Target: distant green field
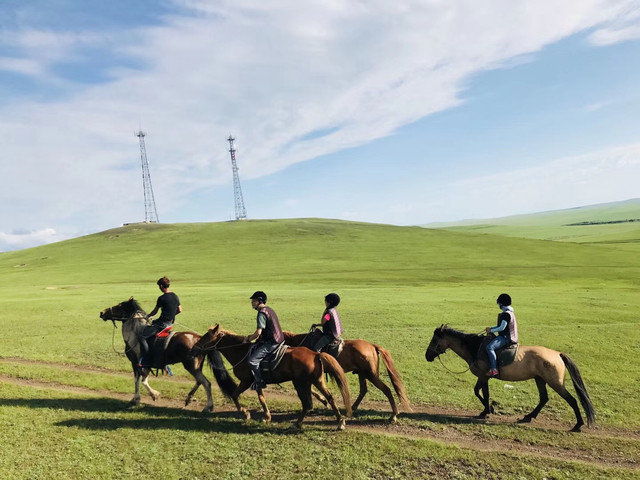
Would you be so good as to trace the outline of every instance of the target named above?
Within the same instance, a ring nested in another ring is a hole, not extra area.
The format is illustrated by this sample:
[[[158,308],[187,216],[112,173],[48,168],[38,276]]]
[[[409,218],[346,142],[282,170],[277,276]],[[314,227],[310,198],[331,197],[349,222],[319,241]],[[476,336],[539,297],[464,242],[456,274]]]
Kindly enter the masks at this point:
[[[483,233],[508,236],[580,243],[627,244],[640,245],[640,199],[627,200],[629,201],[532,214],[482,220],[474,220],[426,225],[432,228],[440,228],[462,232]]]
[[[134,296],[149,312],[159,294],[155,280],[167,274],[184,306],[176,328],[204,332],[212,322],[244,334],[254,331],[255,316],[247,297],[257,288],[266,291],[286,330],[304,332],[322,313],[324,294],[338,291],[346,338],[365,338],[390,350],[413,403],[423,407],[448,407],[480,412],[480,404],[474,396],[472,375],[452,375],[438,363],[428,364],[423,357],[434,328],[444,323],[469,332],[478,332],[494,322],[498,312],[494,299],[504,290],[513,296],[522,343],[543,345],[566,352],[578,363],[601,424],[608,428],[637,430],[640,426],[638,391],[640,340],[638,325],[640,268],[634,244],[579,244],[445,230],[309,219],[231,222],[210,224],[132,225],[47,246],[0,254],[0,278],[3,333],[0,337],[0,375],[120,393],[132,392],[131,381],[118,375],[129,370],[128,363],[113,351],[123,349],[119,331],[112,346],[113,326],[98,319],[99,310]],[[186,412],[183,421],[193,427],[180,431],[180,412],[168,412],[167,430],[154,431],[153,417],[162,415],[160,409],[147,409],[122,420],[110,400],[103,407],[94,402],[96,418],[81,409],[81,400],[61,399],[65,414],[56,413],[55,403],[37,399],[54,395],[29,393],[0,381],[0,421],[20,426],[24,435],[11,435],[11,456],[32,458],[36,435],[51,435],[60,443],[48,453],[57,459],[65,449],[89,461],[93,456],[113,473],[118,468],[99,445],[106,438],[113,454],[122,456],[127,472],[133,472],[136,459],[149,444],[152,452],[178,450],[185,465],[192,461],[182,447],[177,449],[170,433],[177,429],[179,441],[192,446],[205,436],[212,449],[194,449],[214,456],[214,444],[229,463],[241,472],[244,438],[258,452],[256,438],[268,441],[275,454],[263,461],[277,466],[279,457],[292,459],[301,448],[326,456],[314,446],[328,434],[303,434],[295,443],[271,429],[255,431],[257,437],[250,437],[238,418],[213,421],[206,434]],[[348,452],[362,448],[363,458],[395,468],[394,475],[385,477],[381,464],[367,468],[343,452],[338,460],[363,473],[352,478],[417,478],[425,464],[412,464],[411,455],[420,455],[429,466],[456,464],[460,474],[446,478],[474,478],[474,472],[463,465],[480,465],[507,478],[597,478],[604,473],[550,463],[522,460],[534,470],[510,470],[497,455],[490,455],[490,469],[479,453],[462,453],[427,442],[401,441],[401,465],[378,448],[391,449],[391,439],[358,441],[355,433],[337,440]],[[498,411],[512,416],[528,412],[538,401],[534,382],[491,385]],[[573,425],[572,412],[553,391],[549,403],[539,416]],[[516,429],[524,442],[575,442],[574,437]],[[156,380],[154,385],[171,398],[183,398],[189,388]],[[78,464],[50,461],[60,478],[78,478]],[[55,369],[57,363],[101,369],[79,375]],[[311,463],[304,463],[297,475],[284,478],[313,478],[317,473]],[[511,437],[515,431],[486,427],[478,435]],[[429,429],[437,427],[427,419],[405,417],[406,424]],[[453,371],[463,370],[463,362],[449,353],[442,360]],[[381,412],[367,412],[367,418],[386,418],[389,406],[382,404]],[[15,464],[0,455],[0,466],[19,473]],[[371,387],[367,399],[383,401],[383,396]],[[121,429],[126,446],[120,446],[112,429]],[[11,364],[11,358],[47,362]],[[68,431],[90,429],[75,440]],[[352,393],[357,391],[357,378],[349,375]],[[175,367],[177,378],[188,378],[182,367]],[[172,469],[166,478],[185,478]],[[327,478],[338,478],[341,472],[333,470]],[[245,403],[256,402],[249,392]],[[147,473],[158,473],[147,463]],[[87,466],[87,478],[96,472]],[[224,401],[216,391],[216,403]],[[137,446],[136,433],[143,438]]]

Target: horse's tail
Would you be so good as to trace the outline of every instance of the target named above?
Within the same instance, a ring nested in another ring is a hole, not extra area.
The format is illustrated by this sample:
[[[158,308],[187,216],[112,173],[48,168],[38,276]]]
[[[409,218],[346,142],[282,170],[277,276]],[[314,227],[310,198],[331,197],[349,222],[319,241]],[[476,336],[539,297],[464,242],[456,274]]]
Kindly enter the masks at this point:
[[[564,353],[560,353],[560,356],[569,372],[575,389],[583,408],[585,411],[587,419],[587,425],[590,426],[595,423],[595,411],[590,398],[588,394],[577,365]]]
[[[413,412],[413,409],[408,398],[401,378],[395,367],[391,354],[385,349],[377,345],[374,345],[378,354],[383,360],[389,376],[390,380],[399,399],[404,408],[409,412]]]
[[[339,388],[342,396],[346,411],[346,416],[351,417],[352,415],[352,405],[349,388],[348,387],[348,382],[344,371],[336,359],[332,356],[326,353],[319,353],[317,358],[319,358],[323,368],[335,381]]]
[[[225,396],[230,397],[236,389],[237,385],[233,379],[229,374],[222,359],[222,356],[218,350],[213,350],[206,353],[206,357],[219,387]]]

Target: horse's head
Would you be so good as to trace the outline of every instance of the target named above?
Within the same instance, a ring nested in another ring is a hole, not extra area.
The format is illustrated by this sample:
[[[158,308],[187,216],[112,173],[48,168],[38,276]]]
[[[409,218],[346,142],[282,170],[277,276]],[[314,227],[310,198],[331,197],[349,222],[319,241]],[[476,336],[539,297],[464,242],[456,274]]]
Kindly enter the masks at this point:
[[[449,346],[445,335],[446,325],[442,324],[442,325],[434,330],[434,334],[426,351],[425,356],[426,360],[430,362],[434,361],[436,357],[445,352]]]
[[[218,341],[221,337],[222,333],[220,330],[219,323],[211,326],[208,330],[194,345],[191,350],[192,355],[197,356],[201,355],[215,348]]]
[[[114,306],[105,309],[100,312],[100,318],[104,320],[120,321],[124,322],[132,318],[135,313],[141,311],[141,309],[135,299],[131,296],[130,299],[122,302]]]

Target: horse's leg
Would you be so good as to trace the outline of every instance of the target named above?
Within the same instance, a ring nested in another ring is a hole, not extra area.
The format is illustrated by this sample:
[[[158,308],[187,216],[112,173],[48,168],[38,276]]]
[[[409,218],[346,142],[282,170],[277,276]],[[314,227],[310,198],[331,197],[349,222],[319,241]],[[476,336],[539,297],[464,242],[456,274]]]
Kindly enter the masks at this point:
[[[398,413],[399,413],[391,390],[378,376],[372,372],[366,375],[370,382],[385,394],[388,399],[392,409],[392,414],[388,421],[392,422],[396,422]]]
[[[271,415],[268,407],[266,401],[266,397],[265,399],[263,388],[262,390],[261,388],[257,390],[257,395],[263,409],[264,414],[265,416],[263,420],[264,423],[270,423],[271,421]]]
[[[577,400],[571,395],[562,383],[556,382],[548,382],[550,387],[554,390],[573,408],[576,418],[577,422],[571,430],[573,432],[579,432],[584,423],[578,404]]]
[[[341,414],[334,400],[332,395],[326,386],[326,385],[322,376],[321,375],[318,379],[314,380],[314,384],[317,389],[322,393],[327,400],[336,416],[338,423],[337,430],[345,430],[345,418]]]
[[[367,393],[368,392],[367,381],[365,377],[362,373],[358,373],[359,381],[359,388],[360,386],[359,394],[352,406],[352,410],[355,411]]]
[[[321,402],[324,407],[327,407],[327,403],[325,399],[319,394],[313,390],[311,390],[311,395],[315,398],[320,402]],[[313,408],[312,404],[310,410],[314,409]]]
[[[239,396],[251,386],[253,380],[252,378],[246,379],[245,377],[240,383],[236,389],[233,393],[231,397],[238,411],[244,414],[246,420],[250,420],[251,416],[249,410],[241,405],[239,401]]]
[[[160,393],[152,388],[149,384],[148,382],[148,378],[150,373],[150,369],[143,368],[142,371],[142,386],[143,384],[152,398],[153,402],[154,401],[158,400],[160,397]]]
[[[140,390],[139,386],[141,374],[139,369],[136,365],[132,363],[133,370],[134,376],[134,395],[130,403],[132,405],[139,405],[141,397],[140,394]]]
[[[196,380],[196,383],[189,393],[185,401],[185,407],[191,402],[193,396],[201,384],[206,391],[207,399],[207,406],[201,411],[211,413],[214,409],[211,388],[211,382],[206,378],[202,372],[201,368],[197,369],[192,366],[190,366],[183,364],[186,370],[189,371]]]
[[[302,405],[302,409],[300,414],[294,425],[296,428],[301,429],[302,427],[302,423],[307,414],[312,408],[312,399],[311,384],[303,380],[297,379],[293,381],[293,383],[295,388]]]
[[[531,422],[531,420],[536,418],[538,414],[544,406],[548,401],[548,395],[546,387],[546,381],[541,377],[537,376],[535,379],[539,394],[539,402],[533,411],[523,417],[522,419],[518,420],[518,423],[527,423]]]
[[[478,378],[474,390],[475,395],[480,399],[485,409],[479,414],[477,418],[484,419],[491,413],[493,413],[493,409],[490,407],[489,396],[489,392],[488,379],[484,379]],[[480,390],[482,390],[482,394],[480,394]]]

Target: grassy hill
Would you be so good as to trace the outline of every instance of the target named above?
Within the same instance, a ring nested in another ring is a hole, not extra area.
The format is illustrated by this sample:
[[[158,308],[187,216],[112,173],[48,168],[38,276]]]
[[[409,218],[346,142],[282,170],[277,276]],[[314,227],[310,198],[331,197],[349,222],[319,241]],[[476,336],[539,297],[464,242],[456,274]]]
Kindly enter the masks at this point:
[[[428,224],[424,227],[446,229],[455,231],[481,233],[518,237],[582,243],[604,243],[608,244],[625,243],[640,243],[640,199],[632,199],[626,201],[580,207],[569,209],[490,219],[468,220],[457,222]]]
[[[637,314],[640,308],[637,284],[640,266],[629,250],[618,245],[564,243],[451,230],[369,224],[319,219],[293,219],[200,224],[132,225],[37,248],[0,254],[1,323],[0,350],[0,404],[8,414],[0,419],[13,426],[5,438],[16,464],[37,464],[41,471],[59,470],[61,478],[75,478],[99,457],[98,469],[108,465],[104,478],[116,478],[120,468],[138,471],[139,462],[150,472],[160,467],[145,459],[151,448],[156,458],[169,450],[197,469],[214,447],[225,454],[225,462],[243,473],[249,444],[259,456],[267,441],[279,462],[259,457],[274,469],[283,457],[312,473],[316,461],[300,462],[299,451],[314,451],[320,443],[340,446],[326,455],[362,474],[353,478],[387,478],[378,462],[398,468],[396,478],[418,478],[423,468],[412,463],[416,457],[436,465],[480,465],[489,470],[519,469],[511,478],[544,476],[571,478],[589,468],[514,457],[507,462],[498,453],[470,453],[418,439],[402,440],[352,431],[339,438],[316,428],[296,437],[284,433],[284,427],[244,426],[236,417],[199,418],[161,408],[123,412],[117,401],[92,401],[51,390],[32,389],[3,382],[2,378],[63,384],[96,392],[132,393],[132,381],[121,374],[130,368],[117,352],[122,350],[121,334],[98,317],[99,311],[134,296],[149,312],[159,294],[155,280],[168,274],[184,308],[175,328],[203,332],[214,322],[240,333],[252,333],[256,319],[248,298],[255,289],[265,290],[285,329],[302,332],[319,319],[327,292],[338,291],[346,338],[363,338],[388,348],[415,405],[481,410],[472,390],[475,381],[470,374],[454,375],[437,363],[428,364],[423,356],[434,329],[444,322],[468,332],[479,332],[496,320],[495,297],[504,290],[513,296],[522,343],[543,345],[566,352],[579,366],[602,425],[628,430],[640,428],[640,408],[636,400],[640,367],[632,358],[640,353]],[[477,436],[515,438],[532,445],[559,442],[559,446],[583,442],[596,451],[602,447],[594,437],[573,437],[549,430],[475,424],[461,421],[453,427]],[[492,386],[498,412],[521,416],[538,402],[534,382]],[[541,415],[570,427],[574,420],[569,407],[554,392]],[[152,380],[167,398],[183,398],[190,384]],[[421,414],[402,420],[411,426],[428,430],[448,428]],[[354,422],[381,422],[389,408],[381,402],[383,412],[366,409]],[[464,363],[451,353],[442,360],[450,371],[463,371]],[[290,412],[300,408],[277,400],[270,404]],[[343,478],[344,472],[332,462],[330,478]],[[383,395],[371,386],[367,399],[383,401]],[[406,453],[402,461],[386,456],[394,448]],[[245,393],[243,401],[256,410],[256,397]],[[17,475],[20,468],[1,461],[0,465]],[[83,367],[82,372],[55,367],[68,364]],[[357,378],[349,374],[352,393],[358,391]],[[583,478],[620,475],[599,471]],[[178,379],[188,377],[181,367],[174,368]],[[620,447],[634,452],[637,446],[630,441]],[[129,458],[124,465],[111,459]],[[56,438],[45,445],[40,438]],[[216,405],[223,400],[216,391]]]

